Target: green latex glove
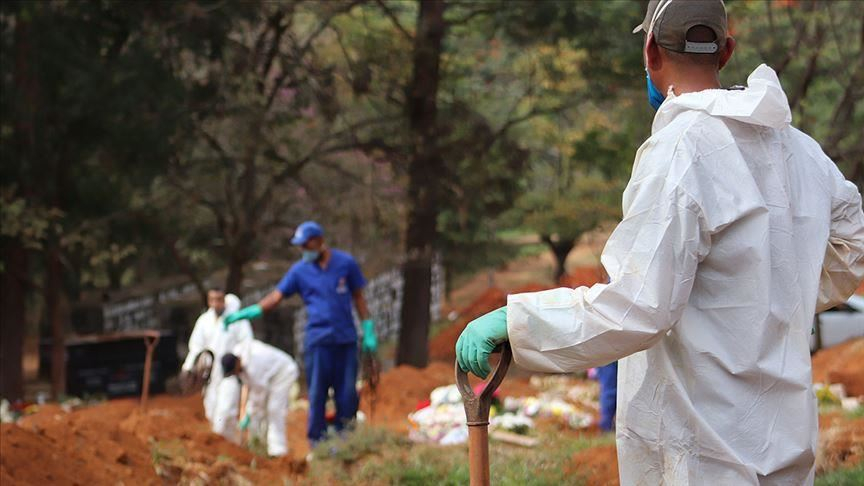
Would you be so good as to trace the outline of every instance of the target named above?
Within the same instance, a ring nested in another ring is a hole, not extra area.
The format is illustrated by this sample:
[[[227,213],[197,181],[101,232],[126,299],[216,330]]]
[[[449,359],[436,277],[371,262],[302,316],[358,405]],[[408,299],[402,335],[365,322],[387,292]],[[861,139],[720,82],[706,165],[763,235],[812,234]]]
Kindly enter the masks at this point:
[[[482,316],[470,322],[460,336],[456,344],[456,350],[457,362],[463,371],[470,372],[485,379],[491,371],[488,361],[489,356],[495,347],[508,339],[507,328],[507,315],[505,306]]]
[[[374,322],[372,319],[366,319],[362,321],[363,335],[361,348],[362,352],[371,353],[376,353],[378,345],[377,336],[375,331]]]
[[[250,416],[248,413],[244,415],[244,417],[240,420],[239,424],[239,428],[243,431],[245,431],[249,427],[251,420]]]
[[[264,311],[258,303],[253,305],[249,306],[224,317],[223,322],[223,326],[226,330],[230,324],[240,320],[250,320],[255,319],[261,316]]]

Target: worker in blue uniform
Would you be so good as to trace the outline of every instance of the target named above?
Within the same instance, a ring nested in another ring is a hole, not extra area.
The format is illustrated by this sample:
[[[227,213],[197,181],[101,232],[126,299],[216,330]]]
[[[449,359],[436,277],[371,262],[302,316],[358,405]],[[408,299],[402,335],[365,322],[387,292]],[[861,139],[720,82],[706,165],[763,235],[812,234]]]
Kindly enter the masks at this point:
[[[596,376],[600,386],[600,421],[599,425],[602,431],[610,431],[614,430],[614,421],[616,413],[617,381],[618,362],[616,361],[609,364],[602,366],[596,368]]]
[[[357,344],[358,336],[352,312],[352,302],[356,309],[363,328],[362,352],[375,353],[377,349],[377,335],[363,293],[366,281],[357,262],[350,254],[330,247],[326,244],[322,227],[314,221],[308,221],[299,225],[291,242],[302,250],[302,258],[291,267],[272,292],[259,302],[225,317],[226,326],[238,320],[254,319],[277,306],[281,300],[294,294],[300,294],[306,308],[308,317],[303,346],[303,354],[310,409],[308,423],[307,436],[312,447],[326,436],[325,409],[330,390],[333,390],[336,408],[336,430],[340,431],[355,418],[358,405],[356,385],[358,367]]]

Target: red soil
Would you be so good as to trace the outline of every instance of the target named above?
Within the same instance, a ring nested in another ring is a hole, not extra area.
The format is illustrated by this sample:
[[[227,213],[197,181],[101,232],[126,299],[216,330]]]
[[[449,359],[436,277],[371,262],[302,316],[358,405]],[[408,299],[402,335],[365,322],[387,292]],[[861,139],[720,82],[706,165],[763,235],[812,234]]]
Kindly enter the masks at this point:
[[[819,426],[820,430],[816,464],[818,474],[837,469],[852,467],[864,461],[864,418],[850,418],[839,412],[821,416]],[[606,445],[583,450],[575,454],[567,469],[568,474],[583,477],[587,486],[605,486],[618,485],[618,459],[615,445]]]
[[[820,417],[819,448],[817,452],[817,474],[839,468],[848,468],[864,462],[864,417],[849,418],[840,413],[827,414]]]
[[[579,476],[583,478],[586,486],[616,486],[619,484],[618,473],[618,466],[617,453],[615,445],[612,444],[590,448],[583,450],[574,454],[572,461],[567,470],[568,474],[575,476]]]
[[[116,400],[66,413],[55,405],[44,406],[35,414],[24,418],[16,425],[4,423],[0,429],[0,478],[3,484],[111,484],[121,481],[125,484],[157,484],[195,480],[207,482],[231,482],[239,476],[255,483],[280,483],[304,473],[305,463],[289,458],[271,460],[254,456],[250,451],[228,442],[211,432],[203,416],[200,397],[166,397],[153,398],[146,411],[139,410],[136,400]],[[159,466],[160,474],[156,472],[155,464]]]
[[[858,338],[833,347],[820,350],[812,357],[813,381],[825,383],[839,383],[843,384],[847,394],[851,396],[864,396],[864,338]]]

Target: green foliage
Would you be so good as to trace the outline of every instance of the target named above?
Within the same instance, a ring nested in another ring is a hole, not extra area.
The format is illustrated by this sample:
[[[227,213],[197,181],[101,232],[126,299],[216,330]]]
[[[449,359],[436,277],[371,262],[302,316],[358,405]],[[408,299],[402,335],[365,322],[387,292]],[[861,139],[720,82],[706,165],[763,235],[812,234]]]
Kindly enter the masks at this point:
[[[258,258],[290,259],[295,255],[287,241],[296,222],[313,216],[326,224],[331,239],[381,268],[400,262],[406,215],[406,170],[418,146],[406,118],[418,5],[415,1],[227,2],[195,0],[187,2],[4,2],[0,8],[0,133],[3,248],[18,245],[30,251],[34,289],[44,275],[44,251],[60,247],[68,293],[74,298],[86,289],[117,289],[180,271],[197,280],[228,265],[239,281],[244,264]],[[491,0],[484,2],[449,2],[440,71],[436,149],[446,163],[433,182],[440,191],[436,244],[451,272],[470,272],[501,263],[527,250],[501,242],[500,230],[520,227],[567,243],[605,219],[615,220],[619,195],[637,147],[649,134],[652,113],[645,102],[641,36],[628,33],[642,19],[644,2],[518,2]],[[740,83],[762,61],[777,69],[793,105],[794,123],[813,135],[848,176],[864,187],[864,125],[861,2],[757,2],[729,1],[729,14],[739,48],[722,74],[725,85]]]
[[[584,176],[574,175],[575,181],[556,193],[555,191],[533,192],[526,193],[520,200],[516,209],[522,213],[522,226],[533,230],[544,236],[556,235],[559,240],[574,241],[587,232],[594,230],[603,222],[620,218],[620,185],[595,176]]]

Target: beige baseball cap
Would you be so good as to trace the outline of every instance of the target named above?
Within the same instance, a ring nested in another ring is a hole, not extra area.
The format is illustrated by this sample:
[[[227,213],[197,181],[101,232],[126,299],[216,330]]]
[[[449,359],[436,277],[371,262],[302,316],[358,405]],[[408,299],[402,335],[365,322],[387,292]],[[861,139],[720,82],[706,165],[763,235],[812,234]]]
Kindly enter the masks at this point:
[[[660,46],[673,51],[685,53],[693,53],[712,54],[718,51],[725,43],[727,35],[727,18],[724,0],[650,0],[645,17],[642,23],[634,28],[633,33],[643,32],[647,33],[652,32],[655,40]],[[711,42],[696,42],[688,41],[686,37],[689,30],[696,26],[705,26],[714,31],[716,38]]]

